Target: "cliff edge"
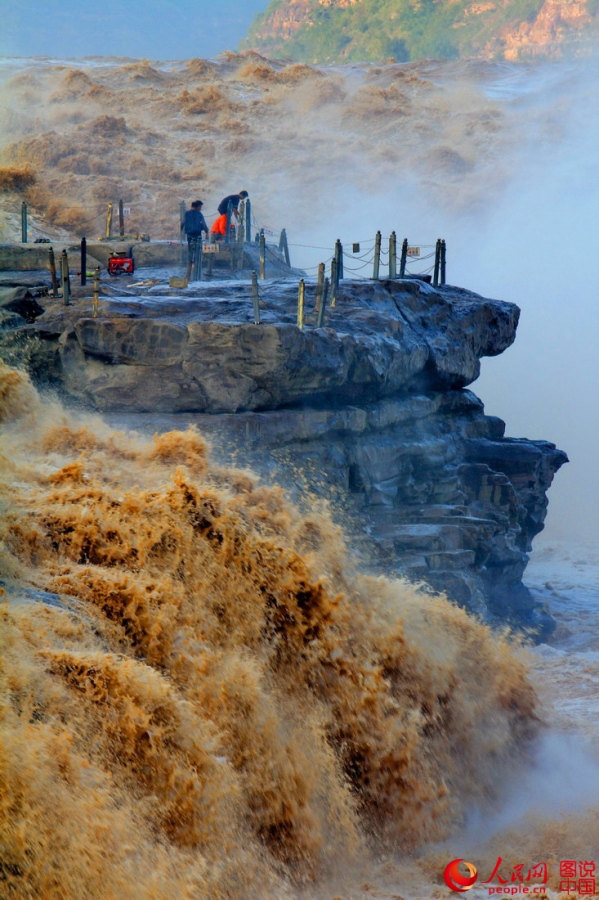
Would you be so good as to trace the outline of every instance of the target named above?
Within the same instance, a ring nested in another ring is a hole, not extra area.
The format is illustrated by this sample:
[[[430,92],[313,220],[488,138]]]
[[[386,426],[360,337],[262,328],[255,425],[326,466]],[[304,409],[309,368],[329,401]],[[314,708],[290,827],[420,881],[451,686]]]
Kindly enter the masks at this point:
[[[260,285],[260,324],[255,324],[249,285],[241,282],[197,283],[177,294],[165,284],[141,285],[101,301],[98,317],[92,316],[89,297],[80,296],[69,306],[48,297],[19,296],[6,300],[0,354],[10,362],[23,361],[37,382],[59,388],[69,399],[109,415],[113,422],[157,431],[194,423],[228,457],[298,488],[299,494],[332,499],[362,566],[426,582],[488,621],[507,623],[544,635],[552,621],[536,607],[522,580],[534,536],[542,530],[547,508],[546,492],[567,455],[548,442],[504,437],[504,422],[484,412],[483,404],[466,388],[478,377],[481,357],[501,353],[514,341],[520,310],[513,304],[485,298],[464,289],[406,280],[341,283],[334,308],[328,308],[324,327],[316,327],[312,311],[302,331],[296,325],[297,284],[275,280]],[[307,287],[307,309],[314,309],[314,285]]]

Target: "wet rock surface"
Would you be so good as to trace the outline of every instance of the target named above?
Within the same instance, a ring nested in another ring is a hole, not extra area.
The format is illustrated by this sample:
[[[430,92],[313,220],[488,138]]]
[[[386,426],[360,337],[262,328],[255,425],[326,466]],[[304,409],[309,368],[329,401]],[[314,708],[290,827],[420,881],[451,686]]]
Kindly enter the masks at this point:
[[[260,324],[255,324],[249,284],[243,281],[195,283],[179,297],[163,284],[102,300],[99,317],[93,318],[89,300],[76,298],[71,306],[48,300],[45,312],[28,326],[25,336],[45,342],[56,352],[61,387],[72,397],[103,411],[187,411],[221,413],[274,408],[317,399],[337,405],[358,398],[368,401],[404,391],[457,388],[470,384],[479,374],[480,356],[500,354],[514,340],[519,311],[514,304],[488,300],[465,290],[446,287],[435,289],[420,281],[350,282],[341,284],[335,306],[328,308],[323,328],[314,328],[314,286],[308,286],[308,316],[305,330],[296,327],[297,281],[268,282],[261,285]]]
[[[415,280],[341,283],[334,308],[327,308],[324,327],[315,328],[314,284],[307,284],[307,320],[303,332],[296,325],[297,281],[260,282],[260,324],[255,324],[249,283],[242,281],[196,283],[176,294],[163,283],[113,289],[114,296],[101,298],[99,316],[92,317],[88,295],[76,297],[70,307],[43,297],[44,312],[29,324],[22,318],[5,324],[0,353],[23,356],[37,382],[57,385],[69,398],[106,413],[114,424],[153,431],[196,424],[226,460],[249,466],[299,492],[330,499],[363,566],[424,581],[490,621],[505,622],[546,634],[552,621],[538,609],[521,581],[533,537],[542,529],[547,507],[546,490],[567,456],[550,442],[505,438],[503,421],[485,414],[482,403],[465,387],[478,377],[481,356],[500,354],[515,338],[519,312],[517,306],[448,286],[436,288]]]

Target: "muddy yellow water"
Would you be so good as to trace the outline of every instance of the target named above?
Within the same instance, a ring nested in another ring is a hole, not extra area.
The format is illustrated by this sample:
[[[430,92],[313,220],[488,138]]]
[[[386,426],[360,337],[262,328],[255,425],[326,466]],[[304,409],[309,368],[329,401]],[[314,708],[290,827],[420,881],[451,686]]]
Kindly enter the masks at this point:
[[[275,487],[261,485],[251,473],[214,466],[201,434],[172,431],[151,440],[112,431],[97,418],[76,419],[51,399],[40,397],[23,374],[0,367],[1,486],[0,564],[2,568],[0,704],[0,880],[6,896],[59,897],[175,897],[283,896],[383,847],[392,852],[412,850],[450,833],[472,799],[493,796],[501,771],[515,759],[535,729],[535,696],[517,651],[452,605],[404,583],[360,575],[350,567],[341,534],[325,511],[302,513]]]

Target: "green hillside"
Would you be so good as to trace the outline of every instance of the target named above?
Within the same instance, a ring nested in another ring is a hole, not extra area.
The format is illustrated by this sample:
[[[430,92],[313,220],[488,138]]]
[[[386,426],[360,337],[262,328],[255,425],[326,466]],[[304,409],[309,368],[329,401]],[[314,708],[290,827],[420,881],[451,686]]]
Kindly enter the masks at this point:
[[[346,0],[272,0],[265,12],[256,18],[243,45],[273,56],[283,56],[302,61],[328,63],[343,61],[385,60],[391,58],[400,62],[429,57],[450,59],[467,56],[502,56],[502,36],[521,27],[535,23],[544,0],[358,0],[345,6]],[[591,15],[595,14],[596,0],[590,0],[587,10]]]

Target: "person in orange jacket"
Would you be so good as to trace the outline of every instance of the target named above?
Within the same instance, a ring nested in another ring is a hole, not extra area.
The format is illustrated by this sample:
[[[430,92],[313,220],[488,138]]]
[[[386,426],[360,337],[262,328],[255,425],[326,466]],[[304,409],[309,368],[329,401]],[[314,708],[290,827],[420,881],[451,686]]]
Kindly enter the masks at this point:
[[[223,240],[226,236],[227,215],[226,214],[219,215],[212,225],[210,232],[210,239],[218,241]],[[234,230],[234,225],[230,223],[231,230]]]

